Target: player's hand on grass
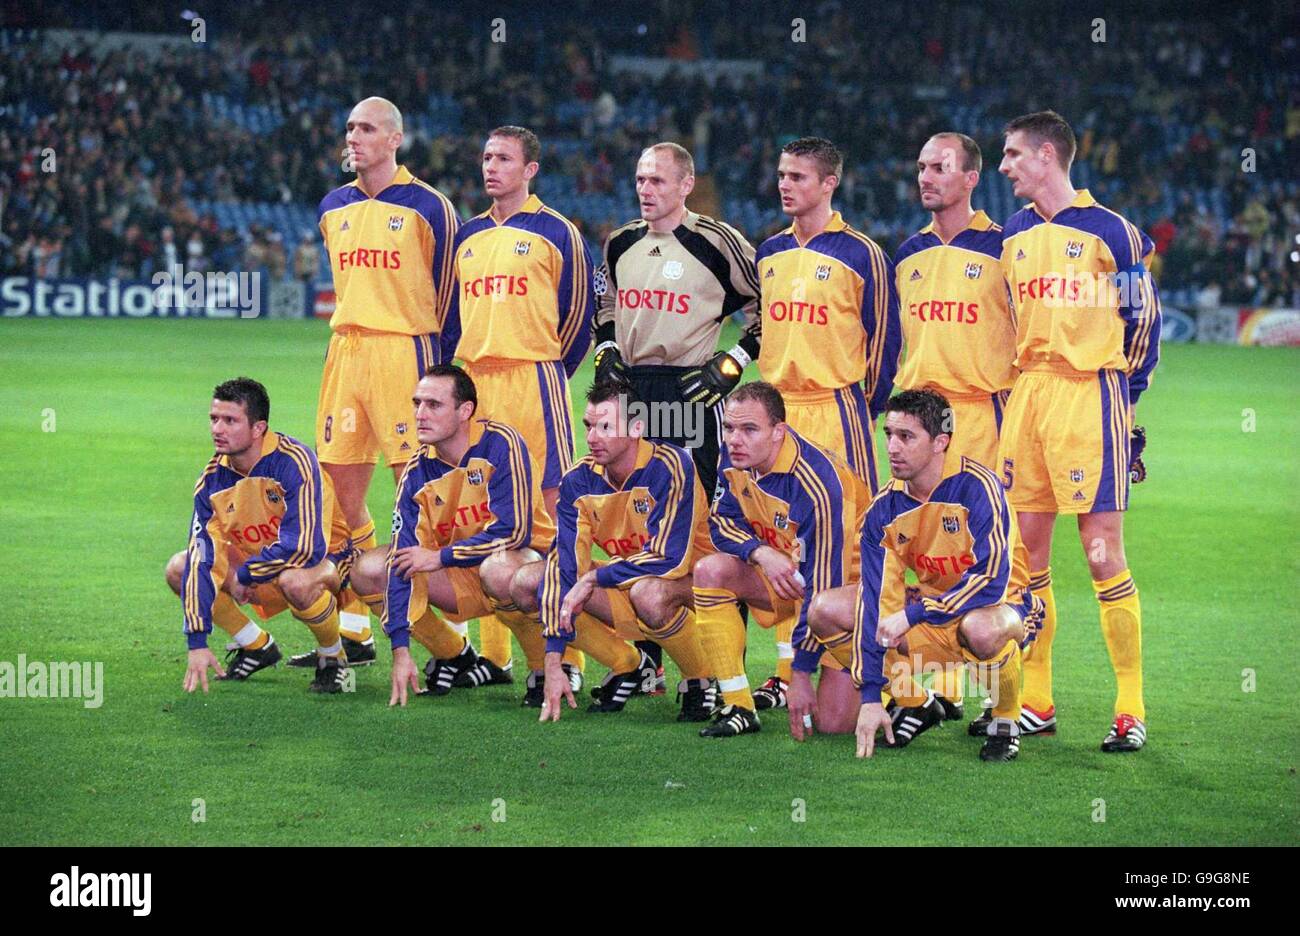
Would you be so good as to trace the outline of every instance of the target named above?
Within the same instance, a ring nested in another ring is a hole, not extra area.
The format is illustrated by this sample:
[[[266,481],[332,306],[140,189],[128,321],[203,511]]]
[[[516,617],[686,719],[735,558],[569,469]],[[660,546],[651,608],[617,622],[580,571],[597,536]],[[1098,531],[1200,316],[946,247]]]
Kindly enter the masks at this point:
[[[392,690],[389,703],[390,707],[400,703],[403,707],[407,705],[408,693],[408,687],[412,695],[418,692],[420,687],[418,671],[410,655],[409,648],[403,647],[393,648],[393,663],[391,676]]]
[[[393,561],[393,568],[398,571],[403,580],[409,580],[414,574],[439,571],[442,567],[440,552],[419,546],[409,546],[396,550]]]
[[[910,626],[904,611],[900,610],[879,621],[876,634],[876,640],[882,646],[888,648],[895,648],[899,645]]]
[[[751,561],[760,568],[780,598],[793,601],[802,600],[804,593],[804,583],[796,565],[788,556],[773,547],[764,545],[755,550],[751,556]]]
[[[863,703],[860,708],[856,729],[857,746],[856,753],[857,758],[869,758],[873,755],[877,731],[883,727],[887,741],[894,744],[891,719],[881,703]]]
[[[204,692],[208,694],[209,688],[207,671],[210,666],[219,677],[224,677],[226,673],[223,667],[208,647],[188,651],[188,662],[186,675],[184,681],[184,688],[187,693],[192,693],[201,685]]]
[[[792,737],[797,741],[802,741],[814,735],[814,724],[817,713],[816,694],[809,673],[794,669],[787,690],[787,704]]]
[[[545,656],[544,675],[544,696],[539,721],[559,721],[562,708],[561,699],[567,700],[568,706],[572,709],[576,709],[576,703],[568,677],[562,667],[563,653],[548,652]]]
[[[573,631],[574,619],[581,614],[594,591],[596,583],[596,572],[593,570],[580,577],[563,599],[560,612],[559,628],[566,633]]]

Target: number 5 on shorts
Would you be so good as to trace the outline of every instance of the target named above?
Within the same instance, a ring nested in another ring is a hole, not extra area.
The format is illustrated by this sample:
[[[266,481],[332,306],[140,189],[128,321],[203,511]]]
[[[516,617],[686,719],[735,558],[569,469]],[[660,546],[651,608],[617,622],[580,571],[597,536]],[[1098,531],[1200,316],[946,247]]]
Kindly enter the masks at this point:
[[[1002,482],[1004,489],[1009,490],[1012,488],[1014,477],[1013,471],[1014,467],[1014,461],[1008,458],[1003,460],[1003,473]]]

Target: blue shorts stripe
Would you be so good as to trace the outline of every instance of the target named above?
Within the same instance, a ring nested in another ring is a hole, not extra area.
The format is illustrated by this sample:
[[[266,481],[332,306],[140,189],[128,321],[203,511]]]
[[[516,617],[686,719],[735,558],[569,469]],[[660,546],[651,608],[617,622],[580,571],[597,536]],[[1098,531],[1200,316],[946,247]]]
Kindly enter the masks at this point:
[[[546,448],[541,486],[543,490],[558,487],[563,474],[572,464],[574,455],[572,426],[568,403],[566,381],[557,362],[538,362],[535,364],[545,430]]]
[[[1100,394],[1100,420],[1099,429],[1102,442],[1101,472],[1091,512],[1123,511],[1127,505],[1128,481],[1127,463],[1128,441],[1124,428],[1126,423],[1127,389],[1115,370],[1102,370],[1098,375]]]

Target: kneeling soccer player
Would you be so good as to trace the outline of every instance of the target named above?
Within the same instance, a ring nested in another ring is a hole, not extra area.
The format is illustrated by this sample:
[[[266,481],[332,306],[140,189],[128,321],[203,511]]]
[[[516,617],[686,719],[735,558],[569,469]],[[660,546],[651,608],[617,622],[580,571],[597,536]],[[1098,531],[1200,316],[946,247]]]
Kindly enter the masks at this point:
[[[207,669],[213,667],[219,678],[241,680],[280,661],[282,654],[271,635],[243,615],[238,605],[250,603],[264,620],[287,608],[311,630],[317,641],[317,664],[311,691],[329,693],[342,692],[348,673],[340,641],[337,596],[352,556],[347,528],[327,476],[323,475],[314,453],[296,439],[268,429],[270,400],[259,382],[243,377],[217,385],[209,414],[215,453],[196,485],[191,535],[187,550],[172,557],[166,568],[166,581],[182,599],[189,652],[185,691],[208,690]],[[214,622],[234,638],[228,672],[206,646]]]
[[[952,434],[944,428],[949,402],[933,390],[909,390],[892,397],[886,405],[885,427],[892,478],[873,501],[861,528],[861,585],[818,594],[809,615],[812,630],[838,659],[850,665],[854,681],[861,689],[861,706],[857,722],[857,755],[870,757],[877,730],[884,727],[887,745],[901,747],[943,719],[943,709],[932,691],[922,689],[913,677],[926,664],[954,667],[971,662],[985,677],[994,705],[979,758],[989,761],[1009,761],[1018,754],[1022,646],[1034,637],[1042,616],[1042,603],[1029,590],[1028,555],[1021,543],[1000,482],[985,466],[964,457],[953,473],[944,476],[944,459]],[[906,602],[905,570],[912,569],[918,577],[919,600]],[[881,705],[887,669],[892,673],[890,710]]]
[[[719,473],[722,491],[710,514],[710,534],[719,552],[702,558],[694,568],[694,594],[703,642],[719,682],[724,704],[711,724],[699,732],[704,737],[729,737],[761,730],[744,667],[745,629],[737,603],[746,602],[764,627],[797,618],[793,638],[796,650],[787,701],[792,734],[799,741],[817,731],[842,734],[853,730],[856,702],[850,677],[835,660],[826,661],[815,693],[810,678],[822,661],[821,644],[809,634],[806,617],[810,597],[853,580],[857,563],[854,546],[858,524],[870,500],[869,489],[842,460],[803,438],[785,423],[785,405],[779,390],[766,382],[743,384],[727,400],[723,418],[724,454]]]
[[[510,681],[505,673],[478,655],[463,634],[435,612],[436,608],[457,623],[494,614],[514,630],[531,664],[541,670],[542,637],[510,602],[509,587],[516,568],[548,549],[555,534],[523,438],[513,427],[489,419],[473,419],[477,406],[477,387],[465,371],[451,364],[432,367],[418,382],[413,393],[414,418],[419,447],[400,480],[390,545],[365,552],[353,565],[352,586],[381,617],[393,646],[392,703],[406,704],[408,687],[419,688],[409,646],[412,635],[432,654],[425,671],[428,692],[437,697],[458,686]],[[493,667],[497,678],[459,680],[466,673],[472,674],[483,662]]]
[[[662,647],[681,669],[679,721],[704,721],[712,714],[715,693],[694,618],[690,569],[700,554],[708,550],[707,499],[690,454],[676,446],[644,439],[644,421],[628,417],[629,407],[638,402],[631,386],[615,379],[598,380],[588,392],[584,421],[590,453],[561,478],[556,544],[544,562],[522,568],[511,589],[522,610],[538,609],[546,644],[545,698],[541,720],[559,720],[562,694],[574,708],[576,704],[558,670],[561,654],[570,642],[611,669],[590,712],[620,712],[633,693],[651,688],[657,669],[649,657],[626,641],[647,638]],[[592,546],[600,546],[611,558],[606,563],[593,562]]]

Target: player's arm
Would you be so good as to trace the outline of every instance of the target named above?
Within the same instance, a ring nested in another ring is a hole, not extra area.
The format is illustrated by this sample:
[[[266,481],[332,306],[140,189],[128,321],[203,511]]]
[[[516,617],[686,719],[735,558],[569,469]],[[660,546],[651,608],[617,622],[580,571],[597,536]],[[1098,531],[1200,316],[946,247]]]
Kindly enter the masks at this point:
[[[219,534],[204,476],[195,493],[191,528],[181,589],[185,631],[189,650],[197,650],[207,647],[207,638],[212,629],[212,606],[222,585],[225,546]],[[223,550],[219,557],[218,548]]]
[[[1126,271],[1127,275],[1121,280],[1119,313],[1124,322],[1124,351],[1127,363],[1130,404],[1135,406],[1140,396],[1147,388],[1154,370],[1158,364],[1162,317],[1162,312],[1158,289],[1145,264],[1150,256],[1150,251]]]
[[[307,450],[294,447],[288,460],[277,470],[276,479],[282,487],[286,511],[280,525],[277,539],[245,562],[236,571],[238,582],[246,587],[270,581],[288,568],[310,568],[323,560],[328,550],[322,519],[322,483],[319,465]]]
[[[754,249],[738,232],[723,223],[700,219],[700,230],[718,250],[727,263],[723,271],[713,270],[725,294],[718,320],[723,321],[735,312],[744,310],[745,325],[740,341],[728,351],[718,351],[707,364],[683,374],[679,381],[683,400],[688,403],[699,403],[711,408],[715,406],[739,384],[744,369],[758,356],[761,330],[758,308],[759,283],[756,271]]]
[[[970,611],[1000,603],[1005,595],[1011,571],[1011,558],[1009,544],[1010,519],[1008,506],[998,481],[989,471],[980,468],[978,483],[973,476],[969,483],[970,496],[962,496],[968,508],[968,524],[973,543],[974,562],[964,572],[955,586],[937,597],[926,598],[906,606],[905,612],[910,627],[922,622],[936,625],[947,624]]]
[[[452,254],[449,266],[449,292],[445,314],[442,319],[439,337],[439,363],[449,364],[453,361],[461,335],[460,305],[460,282],[458,262],[459,251],[463,238],[463,228],[458,228],[452,244]]]
[[[869,511],[863,526],[861,541],[861,581],[855,606],[853,639],[854,651],[850,676],[859,689],[862,705],[881,705],[881,694],[887,684],[884,668],[885,647],[878,642],[876,635],[880,620],[890,613],[887,595],[901,592],[904,586],[902,565],[887,547],[879,511]]]
[[[870,416],[875,420],[884,409],[892,390],[902,348],[902,330],[894,265],[879,247],[873,245],[869,251],[868,269],[864,273],[861,319],[867,336],[867,365],[863,387],[868,399]]]
[[[816,672],[823,652],[822,644],[812,632],[807,622],[808,607],[814,594],[821,591],[841,586],[843,582],[844,533],[842,515],[835,506],[843,504],[845,496],[838,478],[833,475],[819,486],[809,478],[801,477],[809,520],[800,525],[801,539],[806,543],[799,570],[806,584],[800,614],[791,638],[795,651],[793,669],[810,674]]]
[[[446,321],[452,299],[456,295],[457,285],[453,271],[456,241],[459,228],[459,221],[452,202],[444,196],[434,196],[424,214],[432,232],[431,269],[435,306],[434,312],[440,334]]]
[[[720,459],[719,475],[724,481],[721,494],[714,502],[708,518],[710,539],[717,549],[748,562],[753,554],[763,543],[755,536],[752,528],[730,486],[725,481],[724,469],[730,465],[724,446]]]
[[[722,225],[725,235],[723,253],[728,258],[731,286],[724,315],[729,316],[739,309],[743,318],[741,337],[736,347],[747,356],[750,361],[757,359],[761,346],[760,282],[757,273],[755,248],[747,239],[728,225]]]
[[[533,508],[531,464],[524,442],[515,430],[489,426],[486,431],[492,440],[488,450],[489,459],[493,465],[493,474],[488,486],[488,503],[493,519],[481,532],[440,550],[442,567],[460,567],[477,566],[493,553],[502,550],[515,550],[526,546],[531,535]]]
[[[414,606],[412,580],[404,577],[395,566],[397,550],[419,545],[418,536],[419,509],[415,494],[423,484],[418,456],[408,464],[399,483],[395,505],[388,558],[384,608],[381,620],[383,629],[390,639],[393,650],[410,647],[410,625],[423,614],[425,608]]]
[[[682,459],[677,452],[664,448],[650,463],[647,475],[649,493],[654,502],[647,519],[648,542],[639,552],[618,559],[600,568],[596,574],[596,584],[603,588],[629,589],[636,581],[646,577],[675,578],[687,573],[692,536],[697,518],[695,494],[696,479],[694,462],[689,458]]]
[[[567,376],[572,377],[590,349],[592,323],[595,313],[595,297],[592,290],[593,264],[585,242],[572,223],[565,222],[567,236],[561,250],[561,273],[557,290],[557,307],[559,318],[557,327],[561,348],[561,356]]]
[[[615,319],[617,307],[616,258],[611,261],[610,248],[614,236],[612,231],[606,238],[602,250],[602,264],[593,275],[593,290],[596,302],[595,319],[595,340],[594,359],[596,381],[612,376],[623,377],[627,371],[616,341],[616,324]]]
[[[556,536],[551,553],[547,556],[540,596],[540,616],[547,653],[562,653],[575,635],[575,630],[561,626],[561,608],[565,598],[577,582],[580,568],[579,555],[590,556],[592,534],[589,520],[577,502],[583,493],[579,472],[575,470],[567,473],[562,477],[557,503]]]

